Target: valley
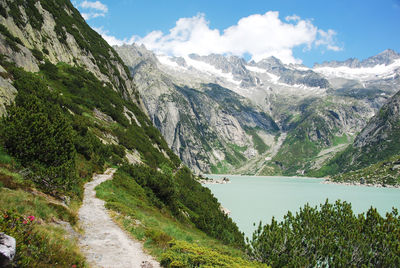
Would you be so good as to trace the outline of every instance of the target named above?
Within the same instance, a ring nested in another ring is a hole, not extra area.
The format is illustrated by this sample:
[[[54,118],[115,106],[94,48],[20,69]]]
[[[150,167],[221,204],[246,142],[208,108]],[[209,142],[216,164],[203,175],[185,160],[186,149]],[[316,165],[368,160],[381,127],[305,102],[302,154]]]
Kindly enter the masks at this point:
[[[310,68],[303,65],[285,65],[279,59],[272,57],[256,62],[252,61],[248,62],[239,57],[218,55],[200,56],[194,54],[178,58],[155,54],[144,47],[133,44],[114,48],[128,66],[142,96],[145,105],[153,122],[166,138],[168,144],[194,172],[217,173],[237,173],[271,175],[281,174],[292,175],[311,172],[323,166],[334,154],[325,155],[329,151],[339,152],[352,142],[355,137],[389,97],[400,89],[399,70],[400,55],[391,50],[387,50],[378,55],[362,61],[356,61],[351,65],[347,62],[338,62],[326,63]],[[217,113],[221,120],[214,119]],[[286,137],[283,141],[281,135]]]
[[[122,10],[111,15],[111,10],[131,5],[131,1],[3,0],[0,4],[0,267],[306,267],[324,266],[331,267],[398,267],[400,263],[400,219],[397,208],[400,177],[400,54],[390,48],[374,55],[339,61],[330,59],[345,48],[336,42],[335,30],[318,28],[312,20],[293,15],[280,19],[278,11],[249,15],[224,30],[213,29],[202,13],[190,18],[180,18],[168,34],[153,30],[143,38],[137,35],[120,40],[96,22],[118,23],[138,18]],[[312,66],[303,65],[295,52],[304,55],[317,50],[326,61]],[[123,22],[121,30],[131,31],[145,24],[141,22],[135,25]],[[228,177],[203,185],[207,180],[204,175]],[[148,10],[140,20],[159,18]],[[174,12],[162,9],[163,16]]]

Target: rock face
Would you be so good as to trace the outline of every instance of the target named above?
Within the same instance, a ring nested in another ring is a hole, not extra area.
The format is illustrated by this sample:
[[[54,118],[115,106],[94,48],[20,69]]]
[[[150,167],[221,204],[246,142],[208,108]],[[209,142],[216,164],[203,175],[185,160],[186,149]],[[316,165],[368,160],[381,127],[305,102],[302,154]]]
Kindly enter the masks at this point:
[[[343,159],[347,159],[346,163],[344,163],[343,170],[344,171],[365,167],[369,165],[385,159],[391,156],[400,154],[400,91],[385,104],[382,107],[359,134],[356,138],[350,150],[344,153]]]
[[[13,101],[17,93],[17,91],[13,86],[11,80],[7,78],[8,74],[4,68],[0,66],[0,117],[5,114],[6,110],[6,106],[11,104]]]
[[[14,238],[5,234],[6,233],[0,232],[0,267],[6,267],[13,259],[16,253],[16,242]]]
[[[321,165],[332,156],[337,150],[346,147],[337,145],[351,143],[357,133],[361,131],[368,121],[390,96],[400,89],[398,61],[400,57],[396,52],[389,50],[363,61],[352,59],[345,62],[326,63],[310,68],[300,65],[285,65],[279,59],[272,57],[256,62],[252,61],[248,62],[238,57],[212,54],[207,56],[193,54],[183,57],[171,57],[156,55],[144,47],[133,45],[116,47],[117,52],[129,66],[149,114],[157,128],[161,131],[170,146],[188,166],[197,171],[208,172],[212,171],[247,172],[241,165],[249,161],[257,165],[246,164],[246,169],[253,173],[262,174],[263,165],[273,165],[286,174],[295,174]],[[376,76],[369,68],[385,65]],[[286,138],[280,147],[276,149],[278,139],[281,135]],[[267,150],[260,150],[259,139],[267,146]],[[321,151],[331,153],[321,158],[317,157]]]
[[[43,55],[54,64],[61,62],[76,66],[81,66],[92,73],[101,80],[112,85],[115,90],[121,86],[124,90],[125,97],[135,99],[135,87],[131,80],[129,72],[124,66],[117,53],[93,30],[89,27],[79,13],[69,1],[62,0],[58,1],[36,1],[34,5],[30,4],[21,8],[13,0],[5,0],[0,2],[0,8],[5,11],[0,14],[0,54],[7,55],[12,62],[28,71],[35,72],[39,70],[39,66],[43,61]],[[70,25],[70,28],[58,27],[58,25]],[[7,37],[11,35],[18,38],[14,40]],[[13,16],[8,14],[13,9]],[[60,23],[62,20],[71,24]]]
[[[243,97],[228,89],[210,81],[203,83],[183,84],[163,69],[163,66],[155,55],[141,46],[129,46],[115,47],[119,54],[130,67],[136,84],[149,114],[154,124],[162,133],[170,147],[180,156],[181,160],[196,172],[212,172],[219,164],[229,168],[244,162],[248,158],[258,154],[252,136],[248,133],[250,129],[254,129],[266,135],[274,135],[279,129],[275,122],[261,110]],[[229,70],[233,69],[232,64],[244,64],[236,58],[230,58],[225,65],[220,61],[221,66]],[[174,62],[183,66],[187,65],[186,60],[182,58],[174,58]],[[216,57],[215,62],[226,58]],[[198,56],[191,55],[192,60]]]

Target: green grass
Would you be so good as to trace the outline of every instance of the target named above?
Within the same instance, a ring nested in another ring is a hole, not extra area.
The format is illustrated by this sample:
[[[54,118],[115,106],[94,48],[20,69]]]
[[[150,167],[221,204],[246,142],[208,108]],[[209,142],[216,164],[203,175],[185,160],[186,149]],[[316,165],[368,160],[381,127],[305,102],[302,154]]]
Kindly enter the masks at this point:
[[[12,164],[12,159],[10,155],[8,155],[5,151],[4,153],[4,149],[0,146],[0,164],[4,164],[2,165],[8,164]]]
[[[85,259],[79,251],[76,240],[69,237],[65,231],[61,226],[57,226],[54,222],[61,221],[69,222],[73,227],[77,221],[77,216],[76,211],[61,204],[61,202],[48,195],[34,189],[32,183],[27,183],[21,175],[5,167],[0,167],[0,232],[4,232],[9,235],[15,238],[17,242],[17,253],[12,263],[13,267],[70,267],[75,264],[78,267],[86,267]],[[77,208],[76,202],[72,202],[71,207]],[[28,219],[33,216],[33,220]]]
[[[227,161],[225,160],[218,162],[217,165],[211,165],[211,172],[214,174],[228,174],[231,169],[231,168]]]
[[[264,142],[261,138],[257,133],[257,129],[252,129],[248,128],[247,130],[246,128],[246,133],[252,136],[252,140],[255,148],[258,152],[260,155],[269,149],[269,146],[264,143]]]
[[[334,147],[335,146],[342,144],[346,144],[349,143],[350,139],[346,134],[341,135],[343,136],[334,136],[332,143]]]
[[[145,192],[136,182],[125,173],[118,171],[114,176],[113,180],[107,181],[96,187],[97,197],[106,201],[106,207],[111,210],[114,218],[119,225],[137,239],[143,241],[146,249],[159,260],[163,259],[163,254],[170,250],[172,241],[195,247],[199,246],[223,258],[228,259],[240,260],[247,263],[246,258],[243,252],[235,248],[223,244],[218,240],[211,238],[201,231],[195,228],[192,223],[185,221],[177,221],[171,214],[167,208],[158,209],[152,205]],[[187,254],[182,252],[183,255]]]

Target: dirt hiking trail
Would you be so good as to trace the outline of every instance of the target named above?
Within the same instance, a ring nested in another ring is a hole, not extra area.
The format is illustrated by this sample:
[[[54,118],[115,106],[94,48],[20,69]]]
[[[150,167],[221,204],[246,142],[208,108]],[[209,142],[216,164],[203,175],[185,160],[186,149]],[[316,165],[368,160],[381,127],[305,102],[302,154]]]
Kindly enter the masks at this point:
[[[103,174],[95,174],[92,181],[85,184],[84,189],[84,197],[82,206],[79,211],[79,223],[84,232],[79,241],[80,249],[86,257],[87,261],[91,267],[99,267],[110,268],[114,267],[123,268],[153,268],[160,267],[158,263],[149,255],[144,252],[141,243],[130,238],[110,217],[104,205],[105,201],[96,198],[96,191],[93,189],[98,185],[107,180],[112,179],[113,175],[116,170],[110,168]]]

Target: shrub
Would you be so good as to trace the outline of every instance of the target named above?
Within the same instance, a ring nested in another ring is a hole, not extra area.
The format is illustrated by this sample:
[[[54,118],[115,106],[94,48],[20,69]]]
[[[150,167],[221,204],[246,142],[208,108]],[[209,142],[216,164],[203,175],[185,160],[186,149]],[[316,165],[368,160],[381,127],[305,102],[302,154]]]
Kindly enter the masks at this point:
[[[289,212],[279,224],[274,218],[270,224],[262,226],[261,223],[249,242],[249,254],[253,259],[270,265],[274,267],[314,267],[318,266],[329,267],[400,267],[400,218],[396,209],[386,215],[386,218],[381,217],[373,207],[366,214],[354,215],[349,203],[337,201],[334,205],[327,202],[318,209],[307,205],[294,215]]]
[[[38,219],[31,215],[29,216],[24,216],[12,211],[8,211],[0,210],[0,230],[5,231],[7,235],[9,235],[15,238],[17,243],[16,255],[13,261],[12,265],[18,267],[70,267],[74,265],[78,267],[85,267],[85,260],[83,256],[81,256],[71,242],[64,239],[63,234],[58,233],[51,228],[46,228],[37,223]]]
[[[170,242],[170,248],[162,256],[160,264],[166,267],[267,267],[267,265],[257,263],[248,261],[238,257],[234,257],[227,255],[221,253],[210,248],[202,247],[182,241],[175,241]]]

